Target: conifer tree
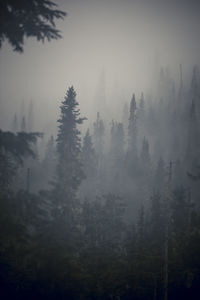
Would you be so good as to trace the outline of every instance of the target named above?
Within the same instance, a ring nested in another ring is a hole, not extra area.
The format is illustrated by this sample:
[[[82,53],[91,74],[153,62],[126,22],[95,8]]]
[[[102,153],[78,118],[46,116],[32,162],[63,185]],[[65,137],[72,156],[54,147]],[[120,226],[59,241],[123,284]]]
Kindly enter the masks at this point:
[[[182,104],[183,98],[183,87],[184,89],[183,84],[183,76],[182,71],[182,67],[181,63],[179,67],[180,71],[180,84],[178,94],[178,103],[177,103],[178,105]]]
[[[72,212],[76,204],[75,202],[77,190],[84,176],[80,159],[81,149],[81,145],[80,132],[78,128],[78,125],[82,124],[84,119],[79,117],[80,113],[79,109],[77,108],[78,104],[76,100],[76,93],[72,85],[68,90],[60,108],[61,110],[61,115],[58,121],[59,127],[57,138],[57,148],[58,160],[55,186],[55,190],[54,190],[56,198],[58,211],[61,213],[68,214],[68,217],[72,217]]]
[[[124,130],[123,125],[122,123],[118,123],[113,121],[112,123],[111,130],[111,146],[110,148],[112,156],[115,161],[116,165],[122,157],[124,152],[124,142],[125,144],[124,137]]]
[[[136,104],[135,95],[133,94],[130,104],[130,113],[129,118],[128,135],[128,142],[129,150],[132,154],[133,156],[137,156],[137,133],[136,112],[137,108]]]
[[[116,194],[116,192],[122,193],[122,187],[121,185],[124,181],[124,144],[125,144],[123,124],[122,123],[118,123],[113,121],[112,123],[111,130],[111,141],[109,157],[110,170],[109,179],[109,183],[110,181],[109,187],[112,187]]]
[[[144,137],[142,145],[141,156],[142,163],[146,166],[147,165],[150,163],[150,159],[149,148],[149,143],[147,139],[145,138],[147,137]]]
[[[95,123],[94,124],[94,136],[95,146],[95,150],[99,158],[100,157],[101,157],[103,153],[104,143],[103,139],[104,135],[105,129],[103,121],[100,117],[100,113],[98,111],[97,115],[97,118]]]
[[[86,177],[89,177],[94,176],[96,170],[97,164],[97,160],[95,152],[92,141],[92,138],[88,129],[83,140],[83,145],[82,149],[81,158],[84,170]]]
[[[144,109],[145,107],[144,95],[142,91],[141,96],[139,103],[138,117],[140,121],[144,121],[144,117],[145,113]]]
[[[189,119],[188,134],[186,149],[186,159],[188,166],[188,168],[195,167],[195,165],[199,163],[199,158],[200,144],[200,140],[199,142],[200,135],[198,123],[196,107],[194,99],[193,100],[191,104],[189,115]]]
[[[196,106],[198,110],[200,109],[200,105],[199,101],[200,95],[200,73],[199,68],[198,66],[194,66],[193,71],[192,79],[191,84],[190,92],[192,100],[193,102],[194,100],[194,105]]]

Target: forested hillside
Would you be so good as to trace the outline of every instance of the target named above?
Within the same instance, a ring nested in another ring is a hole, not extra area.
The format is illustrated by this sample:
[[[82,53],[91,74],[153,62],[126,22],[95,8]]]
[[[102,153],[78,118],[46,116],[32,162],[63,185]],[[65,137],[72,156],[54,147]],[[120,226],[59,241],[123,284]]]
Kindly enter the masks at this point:
[[[79,96],[72,85],[68,88],[61,102],[55,99],[60,107],[57,136],[33,131],[33,103],[31,103],[27,114],[19,116],[15,114],[11,127],[12,131],[0,131],[0,289],[4,299],[157,299],[198,299],[200,279],[200,163],[200,79],[198,66],[194,67],[189,87],[183,82],[181,65],[178,87],[167,70],[161,68],[155,96],[143,94],[136,98],[134,91],[130,99],[125,99],[120,119],[109,119],[106,104],[102,100],[102,111],[95,110],[96,118],[92,126],[85,131],[82,127],[87,117],[82,115],[78,103]]]

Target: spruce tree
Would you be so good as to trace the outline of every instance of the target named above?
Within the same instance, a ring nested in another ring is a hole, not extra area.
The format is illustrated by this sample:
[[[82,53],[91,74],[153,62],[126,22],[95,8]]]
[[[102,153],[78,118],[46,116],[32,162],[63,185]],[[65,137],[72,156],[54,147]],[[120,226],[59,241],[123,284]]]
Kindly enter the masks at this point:
[[[142,91],[141,96],[139,103],[139,106],[138,117],[141,123],[144,121],[145,112],[144,108],[145,110],[145,106],[144,95]]]
[[[84,172],[87,178],[90,177],[94,176],[97,166],[97,160],[95,152],[92,141],[92,138],[88,129],[84,137],[83,141],[83,145],[82,149],[81,158],[83,164],[84,170]]]
[[[68,217],[72,217],[72,212],[76,205],[75,201],[78,188],[84,176],[80,159],[81,149],[81,145],[80,132],[78,128],[78,125],[82,124],[84,119],[79,117],[80,113],[79,109],[77,108],[78,104],[76,100],[76,93],[72,85],[68,90],[60,108],[61,112],[60,119],[58,120],[59,128],[57,138],[57,151],[58,159],[57,170],[56,174],[57,176],[55,184],[55,195],[57,206],[57,212],[65,215],[67,212]]]
[[[124,181],[124,146],[125,142],[123,125],[122,123],[114,122],[113,120],[111,127],[111,141],[109,157],[108,163],[110,166],[109,183],[110,181],[109,187],[111,187],[116,194],[116,192],[120,192],[121,194],[122,189],[122,185],[121,185]]]
[[[111,130],[111,143],[110,150],[112,155],[114,159],[118,160],[123,155],[124,151],[124,146],[125,142],[124,139],[124,131],[123,124],[112,121]],[[117,162],[118,161],[114,162],[117,163]]]
[[[186,157],[187,167],[190,169],[195,168],[196,165],[199,164],[199,154],[200,144],[199,140],[200,134],[199,130],[197,114],[197,110],[194,99],[193,99],[192,103],[191,103],[188,128],[188,135],[186,147]]]
[[[149,165],[150,161],[149,146],[148,138],[147,140],[146,137],[144,137],[142,145],[141,156],[141,160],[142,162],[145,166]]]
[[[126,166],[128,173],[130,177],[137,177],[139,169],[139,166],[137,158],[137,118],[136,114],[137,108],[136,104],[135,95],[133,94],[130,104],[129,124],[128,129],[128,146],[126,158]]]
[[[104,146],[104,140],[103,140],[105,129],[103,120],[100,118],[100,114],[98,111],[97,116],[97,118],[95,123],[94,124],[94,142],[95,150],[98,156],[98,159],[102,160],[101,159],[103,154]]]
[[[137,134],[136,113],[137,108],[136,104],[135,95],[133,94],[130,104],[130,114],[129,118],[128,135],[128,142],[129,150],[135,157],[137,154]]]

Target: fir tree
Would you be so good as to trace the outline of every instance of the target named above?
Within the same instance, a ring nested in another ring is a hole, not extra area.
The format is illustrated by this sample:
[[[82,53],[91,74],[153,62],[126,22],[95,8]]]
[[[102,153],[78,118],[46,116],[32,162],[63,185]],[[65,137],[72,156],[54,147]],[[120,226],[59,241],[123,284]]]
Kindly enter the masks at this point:
[[[96,170],[97,164],[97,160],[95,152],[92,141],[92,138],[88,129],[83,140],[83,145],[82,149],[81,158],[84,170],[84,172],[87,178],[93,176],[94,176]]]
[[[72,85],[68,90],[60,108],[61,110],[61,115],[58,121],[59,127],[57,138],[57,151],[58,157],[57,174],[57,178],[55,184],[55,193],[57,201],[58,207],[58,211],[62,213],[68,213],[69,217],[76,205],[75,201],[77,190],[84,176],[80,159],[81,149],[81,145],[80,132],[78,128],[78,125],[82,124],[84,119],[79,117],[80,113],[79,109],[77,108],[78,104],[76,100],[76,93]]]
[[[148,140],[144,137],[142,145],[141,156],[141,160],[142,162],[145,166],[149,164],[150,162],[149,146],[149,144]]]
[[[196,108],[194,98],[191,104],[189,115],[188,137],[187,141],[186,150],[186,160],[188,164],[188,168],[195,167],[197,163],[198,165],[199,159],[200,143],[199,138],[200,138],[200,134],[199,129]]]
[[[139,103],[138,118],[140,121],[141,122],[145,121],[144,120],[145,112],[144,108],[145,110],[145,106],[144,95],[145,94],[141,93],[141,97]]]
[[[95,146],[95,150],[99,158],[100,157],[101,157],[103,153],[104,143],[103,139],[104,135],[105,129],[103,121],[100,117],[100,113],[98,111],[97,115],[97,118],[95,123],[94,124],[94,136]]]
[[[199,100],[200,96],[200,75],[199,68],[198,66],[194,66],[193,71],[192,79],[191,84],[190,92],[192,100],[193,102],[194,100],[195,107],[196,105],[199,110],[200,108]]]
[[[109,156],[110,170],[111,172],[109,176],[109,182],[110,182],[109,186],[112,187],[116,194],[116,192],[122,193],[122,185],[121,185],[124,181],[124,144],[125,144],[123,124],[122,123],[118,123],[113,121],[112,123],[111,130],[111,143]]]
[[[136,112],[137,108],[136,104],[135,95],[133,94],[130,104],[129,124],[128,129],[128,147],[126,157],[126,163],[127,173],[128,173],[130,177],[137,177],[139,173],[139,166],[137,156],[137,119]]]
[[[111,146],[110,148],[112,156],[116,164],[117,164],[122,157],[124,152],[124,142],[125,144],[124,137],[124,130],[123,125],[122,123],[118,123],[113,121],[112,123],[111,130]]]
[[[136,112],[137,108],[136,104],[135,95],[133,94],[130,104],[130,113],[129,118],[128,135],[128,142],[129,150],[132,154],[133,156],[137,156],[137,133]]]

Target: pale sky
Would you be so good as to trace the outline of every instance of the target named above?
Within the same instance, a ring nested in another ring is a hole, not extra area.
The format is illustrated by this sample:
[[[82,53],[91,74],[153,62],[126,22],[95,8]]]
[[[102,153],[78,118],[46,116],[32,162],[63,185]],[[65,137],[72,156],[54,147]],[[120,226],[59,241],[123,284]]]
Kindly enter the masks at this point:
[[[192,65],[200,62],[200,42],[199,38],[200,22],[200,1],[190,0],[160,1],[154,0],[66,0],[53,1],[59,4],[59,8],[65,10],[68,14],[64,21],[57,22],[57,27],[62,30],[63,39],[42,44],[33,39],[25,40],[24,54],[19,54],[12,51],[11,47],[6,43],[0,51],[0,94],[1,116],[0,127],[9,127],[9,123],[15,112],[20,112],[20,102],[29,103],[31,99],[36,105],[36,110],[38,117],[38,124],[44,119],[50,121],[56,119],[60,102],[68,87],[73,84],[77,92],[77,100],[84,115],[89,115],[94,108],[94,101],[95,93],[102,70],[105,72],[107,101],[112,101],[113,90],[117,86],[119,97],[124,97],[124,101],[128,101],[134,91],[137,95],[150,89],[155,75],[155,59],[162,65],[170,67],[174,76],[178,77],[179,64],[182,63],[185,76],[191,71]]]

